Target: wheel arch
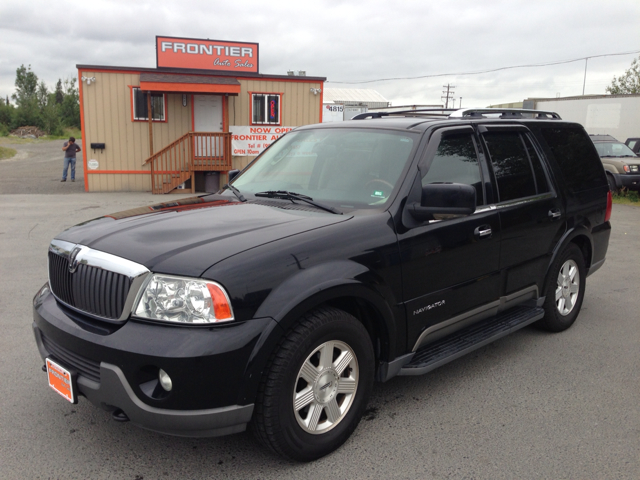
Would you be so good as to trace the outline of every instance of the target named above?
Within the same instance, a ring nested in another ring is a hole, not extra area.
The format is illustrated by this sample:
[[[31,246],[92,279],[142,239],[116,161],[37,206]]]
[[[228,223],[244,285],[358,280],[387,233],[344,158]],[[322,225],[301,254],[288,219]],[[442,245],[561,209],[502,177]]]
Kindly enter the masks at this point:
[[[545,292],[549,281],[550,281],[551,268],[556,259],[569,244],[572,243],[576,244],[583,254],[586,269],[588,270],[591,266],[593,255],[593,240],[589,230],[586,226],[581,225],[574,228],[570,228],[563,236],[557,244],[553,251],[552,255],[548,264],[545,276],[545,280],[542,291]]]
[[[621,186],[619,180],[619,176],[617,173],[610,170],[605,169],[605,174],[606,172],[607,179],[611,178],[616,188],[619,189]]]
[[[251,403],[256,397],[260,379],[266,368],[272,355],[289,332],[304,314],[322,306],[330,306],[345,311],[360,321],[368,331],[376,357],[376,370],[381,362],[393,360],[398,353],[398,338],[404,341],[403,330],[399,333],[394,313],[390,305],[395,305],[390,298],[391,294],[390,289],[376,281],[381,279],[361,264],[346,262],[331,262],[304,270],[288,279],[272,291],[256,312],[255,318],[272,317],[277,323],[277,327],[270,330],[256,344],[251,355],[245,375],[246,381],[240,397],[246,403]]]

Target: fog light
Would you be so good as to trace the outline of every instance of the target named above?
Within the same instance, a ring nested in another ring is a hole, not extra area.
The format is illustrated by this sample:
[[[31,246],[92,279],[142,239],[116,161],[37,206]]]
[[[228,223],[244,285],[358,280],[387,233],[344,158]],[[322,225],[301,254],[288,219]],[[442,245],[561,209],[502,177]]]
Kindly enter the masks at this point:
[[[160,369],[159,372],[158,376],[160,384],[164,390],[168,392],[172,390],[172,381],[170,377],[164,370]]]

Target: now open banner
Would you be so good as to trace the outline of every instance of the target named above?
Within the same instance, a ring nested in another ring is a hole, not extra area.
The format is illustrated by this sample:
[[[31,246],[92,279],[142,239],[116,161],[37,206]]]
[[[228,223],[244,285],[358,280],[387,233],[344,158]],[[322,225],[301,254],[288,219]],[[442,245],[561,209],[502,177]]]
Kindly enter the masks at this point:
[[[297,127],[275,126],[230,126],[229,130],[232,134],[232,156],[257,156],[282,135]]]

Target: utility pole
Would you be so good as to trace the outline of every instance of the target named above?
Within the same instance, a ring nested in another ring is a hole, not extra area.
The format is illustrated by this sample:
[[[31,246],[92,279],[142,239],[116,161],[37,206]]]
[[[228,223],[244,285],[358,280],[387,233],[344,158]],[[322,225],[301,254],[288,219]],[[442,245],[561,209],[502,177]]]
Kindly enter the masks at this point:
[[[443,86],[443,88],[446,88],[446,92],[444,89],[442,93],[446,95],[440,98],[445,100],[445,108],[448,108],[449,101],[450,97],[452,99],[455,92],[451,89],[456,88],[456,87],[449,84]]]
[[[582,94],[584,97],[585,92],[586,78],[587,70],[588,58],[590,57],[586,57],[585,60],[585,67],[583,85],[583,89]]]

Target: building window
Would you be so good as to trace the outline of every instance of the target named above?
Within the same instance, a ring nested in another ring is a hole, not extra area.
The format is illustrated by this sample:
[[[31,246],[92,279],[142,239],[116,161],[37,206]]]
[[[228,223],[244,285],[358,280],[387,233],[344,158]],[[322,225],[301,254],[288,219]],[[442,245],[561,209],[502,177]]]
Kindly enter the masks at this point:
[[[252,93],[252,99],[251,103],[252,113],[251,111],[252,124],[256,125],[263,124],[271,124],[278,125],[280,124],[281,98],[281,94],[263,93]]]
[[[133,120],[148,121],[148,92],[141,91],[139,87],[132,87]],[[155,121],[165,121],[165,95],[152,93],[151,98],[152,120]]]

